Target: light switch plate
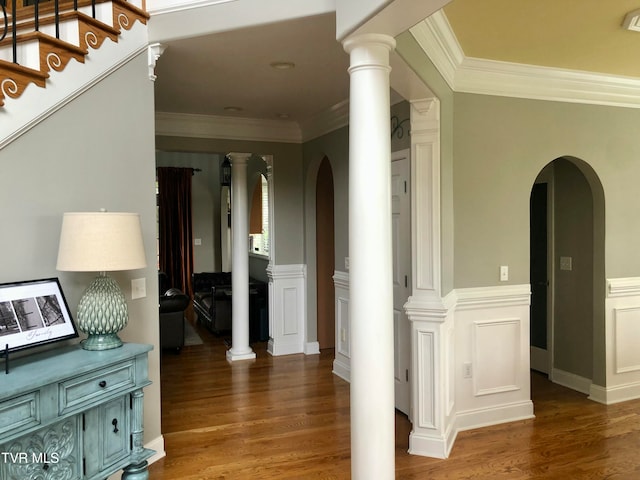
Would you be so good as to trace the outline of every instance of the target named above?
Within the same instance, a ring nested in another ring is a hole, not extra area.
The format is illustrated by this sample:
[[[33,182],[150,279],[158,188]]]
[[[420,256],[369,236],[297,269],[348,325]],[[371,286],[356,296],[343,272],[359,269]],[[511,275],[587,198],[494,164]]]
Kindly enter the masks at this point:
[[[142,298],[146,297],[146,278],[140,278],[136,279],[131,279],[131,288],[132,300],[135,299]]]
[[[500,281],[508,281],[509,279],[509,267],[507,266],[500,266]]]
[[[572,257],[560,257],[560,270],[568,271],[572,271]]]

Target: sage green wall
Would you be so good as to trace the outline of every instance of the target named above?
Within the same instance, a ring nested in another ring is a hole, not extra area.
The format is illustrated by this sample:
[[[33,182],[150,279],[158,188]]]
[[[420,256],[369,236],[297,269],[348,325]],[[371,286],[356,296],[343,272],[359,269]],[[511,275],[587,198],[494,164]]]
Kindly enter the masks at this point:
[[[593,197],[589,183],[577,167],[568,160],[560,159],[553,162],[553,176],[554,248],[555,252],[554,271],[554,368],[589,379],[593,378],[593,341],[594,319],[593,282],[594,216]],[[572,271],[560,269],[560,257],[572,257]]]
[[[334,225],[335,247],[335,271],[345,271],[345,259],[349,254],[348,222],[349,210],[348,194],[349,178],[349,132],[348,127],[344,127],[304,143],[303,148],[304,165],[303,176],[306,186],[315,192],[315,185],[317,174],[317,170],[321,160],[326,156],[329,160],[332,169],[334,188]],[[306,262],[315,261],[315,252],[308,252],[313,254],[313,258],[307,257]]]
[[[220,253],[220,198],[219,165],[221,155],[217,154],[178,152],[169,152],[157,151],[156,156],[156,167],[176,167],[200,169],[200,171],[195,172],[192,178],[192,229],[194,241],[198,237],[201,241],[201,245],[193,245],[195,272],[220,271],[221,262]]]
[[[411,147],[410,126],[410,104],[406,101],[402,101],[391,106],[390,110],[391,120],[391,151],[394,152],[412,148]]]
[[[640,209],[640,196],[636,194],[640,171],[640,110],[465,94],[456,94],[455,101],[455,288],[498,285],[498,266],[510,265],[510,283],[524,284],[529,282],[529,200],[531,187],[537,175],[548,162],[565,155],[581,159],[592,167],[602,184],[606,203],[606,240],[605,261],[607,278],[640,276],[640,257],[635,255],[640,229],[637,213]]]
[[[69,211],[98,211],[101,207],[111,211],[129,211],[140,213],[147,263],[146,268],[129,272],[114,272],[112,276],[119,284],[128,300],[129,324],[120,335],[125,341],[154,344],[155,348],[149,355],[149,374],[153,384],[145,388],[145,442],[161,436],[157,282],[155,255],[156,220],[155,207],[154,111],[153,84],[149,79],[146,49],[141,54],[0,151],[0,217],[3,221],[3,233],[0,237],[0,283],[58,276],[75,320],[79,298],[94,276],[89,273],[57,272],[56,267],[58,244],[63,213]],[[130,280],[134,278],[146,278],[146,298],[131,300]]]
[[[398,53],[425,83],[438,99],[440,103],[440,149],[441,227],[441,292],[444,296],[454,288],[454,199],[453,195],[454,169],[454,93],[408,31],[396,37],[397,45],[396,49]]]
[[[274,210],[275,214],[275,231],[276,239],[273,246],[272,260],[276,265],[297,264],[302,264],[304,247],[303,243],[303,191],[302,168],[302,146],[297,144],[218,139],[188,138],[183,137],[156,136],[156,145],[159,150],[172,151],[217,153],[237,152],[252,153],[260,155],[273,155]]]

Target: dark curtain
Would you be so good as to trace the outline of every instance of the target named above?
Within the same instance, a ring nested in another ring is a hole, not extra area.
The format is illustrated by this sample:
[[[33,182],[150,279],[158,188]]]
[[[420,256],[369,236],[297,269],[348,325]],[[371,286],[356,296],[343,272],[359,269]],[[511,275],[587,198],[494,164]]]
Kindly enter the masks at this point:
[[[159,243],[159,269],[166,273],[170,286],[181,290],[191,297],[191,278],[193,270],[192,227],[192,207],[191,190],[193,170],[189,168],[157,167],[158,187]]]

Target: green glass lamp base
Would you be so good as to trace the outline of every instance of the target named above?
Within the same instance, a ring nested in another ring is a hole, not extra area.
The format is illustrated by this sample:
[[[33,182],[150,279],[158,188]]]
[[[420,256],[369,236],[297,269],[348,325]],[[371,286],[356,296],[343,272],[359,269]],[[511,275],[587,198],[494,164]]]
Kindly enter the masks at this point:
[[[81,342],[82,348],[86,350],[96,351],[101,350],[106,350],[121,347],[123,343],[116,333],[109,333],[105,334],[89,334],[88,338]]]
[[[78,328],[89,336],[82,344],[82,348],[86,350],[106,350],[121,347],[122,343],[117,333],[126,326],[128,319],[127,305],[124,295],[115,281],[102,272],[88,287],[78,304]]]

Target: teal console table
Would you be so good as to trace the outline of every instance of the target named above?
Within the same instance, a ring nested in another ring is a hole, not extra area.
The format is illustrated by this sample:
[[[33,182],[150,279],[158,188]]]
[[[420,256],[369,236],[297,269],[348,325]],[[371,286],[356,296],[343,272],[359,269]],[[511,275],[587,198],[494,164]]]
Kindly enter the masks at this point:
[[[143,447],[143,387],[149,385],[147,356],[152,345],[125,343],[122,347],[101,351],[87,351],[76,345],[54,349],[12,361],[9,375],[0,372],[0,480],[81,480],[104,479],[124,468],[123,480],[148,480],[147,459],[156,452]]]

